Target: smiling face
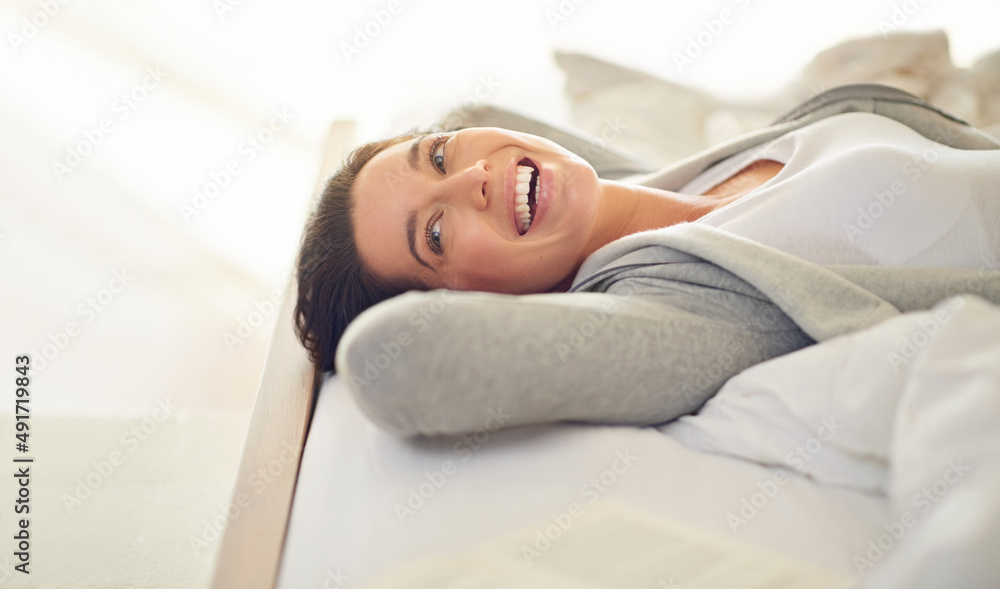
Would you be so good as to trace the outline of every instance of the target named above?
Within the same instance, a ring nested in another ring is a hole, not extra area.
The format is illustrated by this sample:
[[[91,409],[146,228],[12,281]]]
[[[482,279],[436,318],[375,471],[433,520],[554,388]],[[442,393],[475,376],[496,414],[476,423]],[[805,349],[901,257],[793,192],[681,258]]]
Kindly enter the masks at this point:
[[[570,280],[593,247],[601,189],[594,169],[582,159],[550,141],[535,136],[494,128],[471,128],[452,133],[425,136],[391,146],[370,160],[359,172],[353,188],[353,215],[356,243],[361,259],[374,274],[387,279],[414,278],[429,287],[517,294],[547,292]]]

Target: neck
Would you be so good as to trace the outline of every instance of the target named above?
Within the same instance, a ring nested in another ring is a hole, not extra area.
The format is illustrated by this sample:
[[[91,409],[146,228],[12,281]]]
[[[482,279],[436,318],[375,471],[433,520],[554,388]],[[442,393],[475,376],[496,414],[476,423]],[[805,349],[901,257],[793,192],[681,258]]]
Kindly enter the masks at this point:
[[[698,195],[686,195],[654,188],[600,179],[601,190],[596,224],[589,240],[578,261],[577,268],[595,251],[605,245],[630,234],[696,220],[711,211],[717,204],[707,197]],[[576,274],[575,271],[549,292],[565,292],[570,286]]]
[[[609,180],[600,180],[601,192],[597,222],[586,252],[581,261],[599,248],[620,238],[637,232],[660,228],[696,220],[711,211],[713,207],[712,199],[697,195],[686,195],[650,187],[621,183]]]

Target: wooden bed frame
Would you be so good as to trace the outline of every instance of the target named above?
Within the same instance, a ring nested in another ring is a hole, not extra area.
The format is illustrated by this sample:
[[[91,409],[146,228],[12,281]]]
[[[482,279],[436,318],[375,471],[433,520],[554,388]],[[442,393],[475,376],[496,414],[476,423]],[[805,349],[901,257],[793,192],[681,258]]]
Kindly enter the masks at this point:
[[[258,389],[231,502],[234,514],[223,535],[216,562],[211,587],[215,589],[272,589],[277,581],[300,463],[320,383],[314,376],[313,367],[293,328],[293,312],[297,295],[294,273],[284,291],[284,297]],[[327,179],[354,145],[356,130],[352,121],[337,121],[332,124],[323,152],[319,176],[310,204],[314,204]],[[260,480],[268,481],[264,490],[260,490]]]

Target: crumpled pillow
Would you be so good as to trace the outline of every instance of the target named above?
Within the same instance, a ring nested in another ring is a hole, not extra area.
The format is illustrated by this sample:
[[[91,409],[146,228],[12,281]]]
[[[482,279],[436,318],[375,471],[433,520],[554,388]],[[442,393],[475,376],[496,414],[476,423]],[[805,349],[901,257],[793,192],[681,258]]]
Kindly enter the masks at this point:
[[[1000,137],[1000,51],[984,56],[968,69],[956,68],[952,62],[947,35],[941,30],[922,32],[891,32],[845,41],[817,54],[797,79],[767,99],[756,104],[737,104],[662,78],[579,53],[557,52],[555,58],[567,77],[565,92],[570,106],[570,123],[592,135],[610,137],[613,145],[662,166],[742,134],[767,126],[784,111],[830,88],[849,83],[880,83],[898,87],[960,116],[974,126]]]

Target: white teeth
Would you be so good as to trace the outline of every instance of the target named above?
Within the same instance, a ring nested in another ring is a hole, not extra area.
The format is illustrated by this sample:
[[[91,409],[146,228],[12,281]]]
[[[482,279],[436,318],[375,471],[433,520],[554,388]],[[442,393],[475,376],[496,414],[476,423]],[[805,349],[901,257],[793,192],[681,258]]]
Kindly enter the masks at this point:
[[[530,206],[528,204],[528,193],[530,190],[530,182],[533,168],[526,166],[517,166],[517,173],[515,189],[515,212],[520,223],[522,233],[528,230],[531,224]],[[536,184],[535,196],[537,202],[537,186]]]

